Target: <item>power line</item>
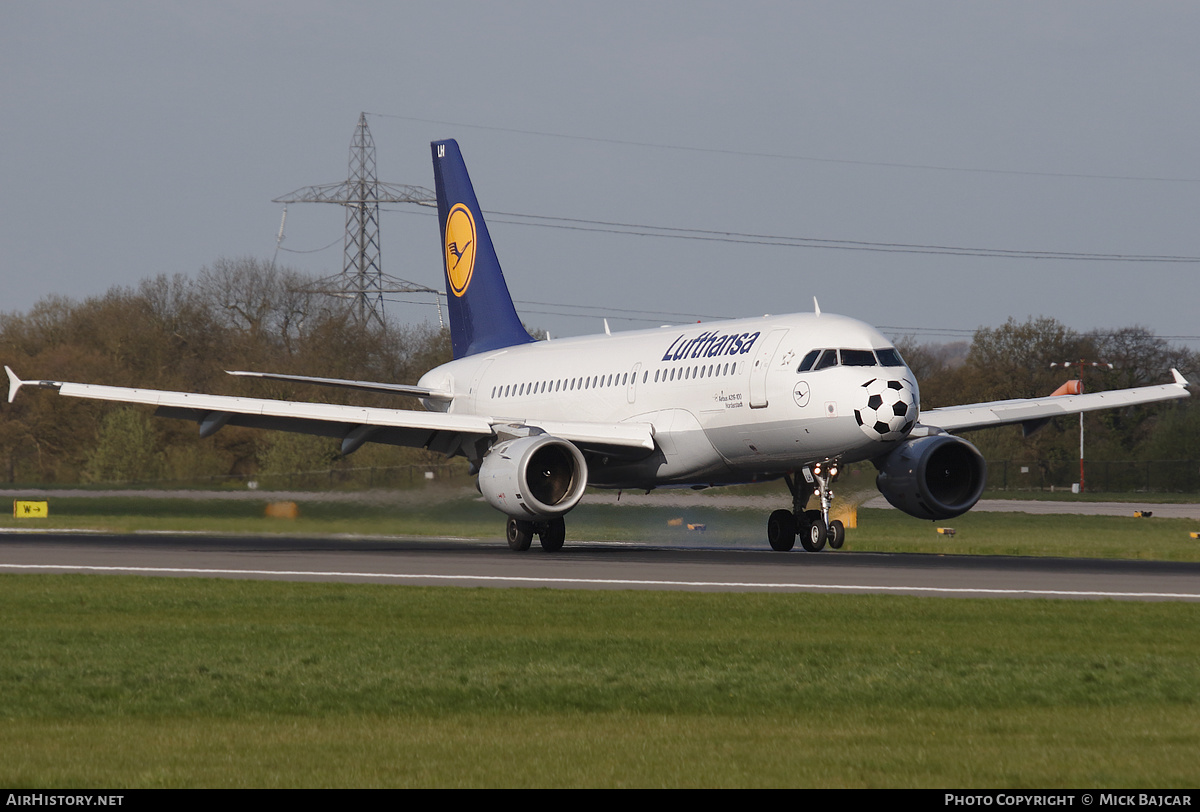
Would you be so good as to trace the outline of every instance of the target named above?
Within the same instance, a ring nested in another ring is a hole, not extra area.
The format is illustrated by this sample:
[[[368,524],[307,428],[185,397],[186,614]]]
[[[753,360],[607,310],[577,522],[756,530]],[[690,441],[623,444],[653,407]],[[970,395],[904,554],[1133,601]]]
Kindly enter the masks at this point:
[[[980,248],[929,244],[892,243],[760,234],[687,228],[668,227],[505,212],[489,212],[502,216],[571,223],[576,225],[562,227],[601,231],[617,229],[614,233],[628,233],[643,236],[653,236],[799,247],[828,248],[847,250],[867,250],[906,253],[921,253],[980,256],[996,256],[1008,258],[1105,261],[1180,262],[1191,263],[1200,262],[1200,257],[1168,255],[1131,255],[1102,253]],[[582,227],[592,225],[600,227],[595,229]],[[646,231],[628,231],[641,228]]]
[[[1171,183],[1200,183],[1200,178],[1184,178],[1107,174],[1052,172],[952,166],[929,164],[841,159],[793,154],[750,151],[640,141],[484,125],[382,113],[368,113],[373,116],[440,125],[561,139],[667,150],[832,164],[946,172],[1078,179]]]
[[[335,245],[343,239],[340,237],[320,248],[308,250],[292,249],[279,245],[278,249],[288,253],[301,254],[307,254],[318,253],[327,250]]]
[[[932,244],[917,244],[778,235],[664,226],[485,210],[490,223],[496,223],[632,236],[797,248],[857,251],[1033,260],[1141,263],[1200,264],[1200,256],[1176,255],[1155,255],[992,248]],[[404,211],[409,214],[433,215],[424,212]]]
[[[729,314],[706,314],[650,310],[527,300],[514,300],[515,304],[520,305],[523,313],[595,319],[605,318],[653,324],[682,324],[694,321],[716,321],[740,318]],[[937,326],[911,326],[879,325],[875,328],[894,337],[905,336],[929,336],[971,339],[981,328],[957,328]],[[1200,335],[1155,335],[1151,337],[1163,341],[1190,342],[1200,342]],[[391,302],[427,306],[436,306],[437,302],[387,298]],[[1078,334],[1100,338],[1113,338],[1120,334],[1086,331]],[[687,319],[673,322],[671,317]]]

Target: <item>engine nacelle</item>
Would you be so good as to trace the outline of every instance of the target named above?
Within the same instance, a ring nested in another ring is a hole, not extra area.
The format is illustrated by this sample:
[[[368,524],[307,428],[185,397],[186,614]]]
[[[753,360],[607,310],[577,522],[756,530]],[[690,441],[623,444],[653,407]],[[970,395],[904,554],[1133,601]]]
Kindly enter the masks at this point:
[[[581,498],[587,483],[587,465],[582,453],[570,442],[544,433],[505,441],[494,445],[484,457],[480,465],[478,481],[480,490],[489,504],[509,516],[524,520],[546,519],[561,516],[573,508]]]
[[[964,513],[974,506],[982,494],[986,483],[986,464],[981,453],[970,443],[955,436],[940,434],[907,440],[876,464],[879,469],[876,485],[883,496],[895,507],[917,518],[935,520],[952,518]]]

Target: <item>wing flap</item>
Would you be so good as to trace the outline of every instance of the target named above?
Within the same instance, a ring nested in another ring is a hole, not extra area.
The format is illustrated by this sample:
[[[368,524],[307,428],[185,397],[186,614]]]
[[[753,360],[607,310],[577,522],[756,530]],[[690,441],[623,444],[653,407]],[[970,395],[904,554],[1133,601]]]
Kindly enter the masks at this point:
[[[554,421],[531,420],[526,422],[541,429],[547,433],[572,442],[584,449],[602,452],[611,447],[639,450],[648,453],[655,449],[653,426],[648,423],[610,423]]]

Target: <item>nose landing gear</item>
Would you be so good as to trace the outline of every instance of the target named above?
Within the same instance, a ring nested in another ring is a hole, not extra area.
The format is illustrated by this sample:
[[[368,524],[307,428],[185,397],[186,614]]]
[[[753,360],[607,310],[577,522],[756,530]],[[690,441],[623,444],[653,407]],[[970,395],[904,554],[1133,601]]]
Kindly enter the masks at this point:
[[[833,497],[831,486],[837,479],[839,472],[837,461],[827,461],[804,468],[802,472],[806,483],[802,483],[789,473],[783,476],[793,498],[793,510],[776,510],[769,517],[767,530],[768,540],[774,551],[789,551],[794,547],[795,539],[799,537],[803,548],[810,552],[818,552],[828,544],[832,549],[839,549],[844,545],[845,533],[844,525],[839,519],[829,520],[829,513]],[[810,495],[818,495],[821,505],[820,510],[806,510]],[[810,493],[807,483],[815,484],[815,489]]]

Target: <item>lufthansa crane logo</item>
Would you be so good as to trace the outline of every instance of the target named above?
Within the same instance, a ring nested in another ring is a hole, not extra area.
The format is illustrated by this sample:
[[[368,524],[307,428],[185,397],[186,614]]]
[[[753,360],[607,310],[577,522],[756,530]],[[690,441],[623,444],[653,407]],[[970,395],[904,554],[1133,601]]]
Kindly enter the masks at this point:
[[[476,248],[476,230],[474,220],[468,208],[462,204],[456,204],[450,211],[446,221],[445,236],[445,263],[450,286],[455,296],[460,297],[464,295],[470,283],[475,262]]]

